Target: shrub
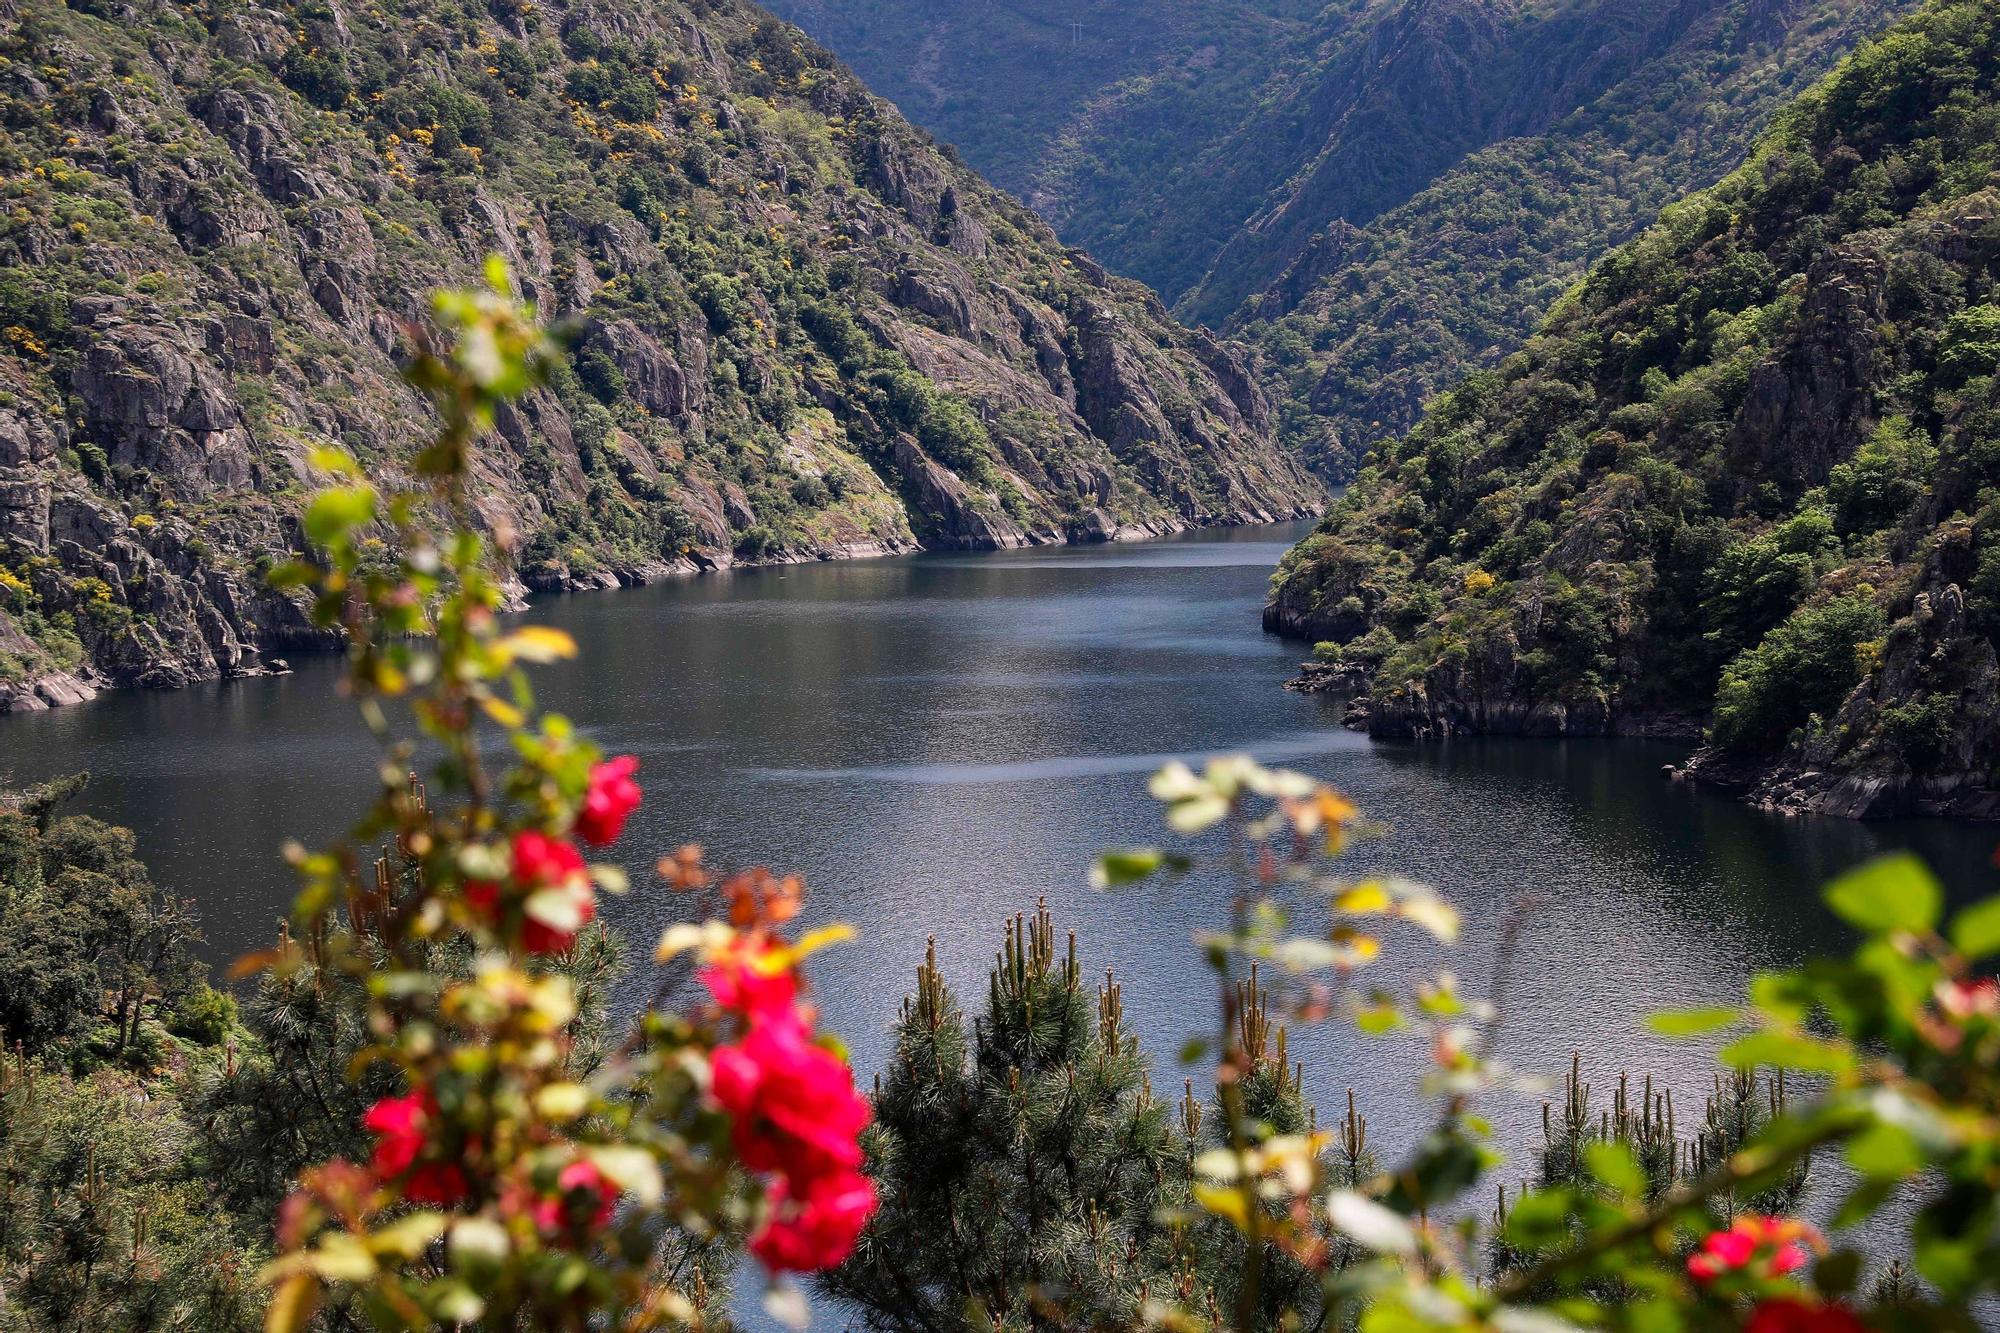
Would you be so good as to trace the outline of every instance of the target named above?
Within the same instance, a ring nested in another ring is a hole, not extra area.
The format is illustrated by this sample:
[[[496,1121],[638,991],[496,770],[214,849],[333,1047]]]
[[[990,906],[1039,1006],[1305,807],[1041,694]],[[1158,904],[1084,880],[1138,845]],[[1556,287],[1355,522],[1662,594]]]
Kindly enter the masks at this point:
[[[1855,594],[1799,610],[1725,668],[1718,692],[1712,740],[1724,750],[1769,750],[1781,744],[1790,732],[1815,714],[1830,717],[1860,677],[1857,648],[1884,633],[1885,617],[1871,595]]]
[[[167,1025],[170,1032],[205,1046],[218,1046],[238,1024],[239,1012],[235,997],[227,992],[216,990],[204,983],[190,989],[172,1009]]]

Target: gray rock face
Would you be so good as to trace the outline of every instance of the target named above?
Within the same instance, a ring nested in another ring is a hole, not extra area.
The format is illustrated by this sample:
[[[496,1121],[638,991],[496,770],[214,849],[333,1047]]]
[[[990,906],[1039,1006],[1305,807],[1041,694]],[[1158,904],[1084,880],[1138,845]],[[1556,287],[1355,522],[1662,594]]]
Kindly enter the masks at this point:
[[[198,360],[176,344],[171,333],[124,325],[95,328],[71,386],[81,400],[86,430],[106,447],[113,463],[147,469],[162,479],[177,498],[195,499],[213,492],[244,489],[252,483],[251,441],[239,410],[205,360]]]
[[[0,231],[0,257],[29,324],[0,336],[0,570],[15,648],[0,650],[0,708],[42,706],[102,685],[161,685],[263,670],[271,653],[325,645],[297,604],[264,590],[261,570],[300,551],[301,498],[322,481],[311,451],[338,444],[392,488],[434,419],[396,369],[435,287],[475,283],[489,253],[573,342],[572,373],[499,413],[475,460],[474,510],[511,553],[515,591],[610,588],[740,563],[1123,537],[1312,512],[1323,491],[1275,447],[1269,411],[1232,348],[1175,325],[1149,292],[1111,277],[923,138],[819,51],[742,0],[555,0],[532,20],[483,13],[449,29],[412,16],[350,23],[336,6],[282,4],[219,15],[208,32],[146,5],[110,20],[97,7],[17,0],[30,50],[0,66],[0,97],[35,112],[8,130],[65,187],[65,207]],[[616,64],[631,96],[591,101],[574,94]],[[362,71],[387,71],[381,94],[352,95]]]

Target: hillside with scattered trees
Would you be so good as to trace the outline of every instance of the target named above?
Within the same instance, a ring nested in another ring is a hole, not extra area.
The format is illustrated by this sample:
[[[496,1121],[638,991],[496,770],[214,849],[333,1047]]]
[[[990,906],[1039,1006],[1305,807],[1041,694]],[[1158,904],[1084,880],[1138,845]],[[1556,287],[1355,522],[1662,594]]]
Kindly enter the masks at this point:
[[[1995,509],[2000,257],[2000,96],[2000,18],[1989,5],[1937,2],[1864,47],[1789,109],[1727,180],[1668,208],[1660,222],[1597,266],[1520,352],[1441,398],[1407,437],[1377,449],[1336,511],[1284,561],[1265,617],[1269,628],[1322,641],[1321,680],[1367,693],[1367,726],[1382,736],[1491,731],[1567,734],[1708,727],[1694,770],[1774,804],[1850,814],[1991,809],[2000,745],[2000,667],[1993,643],[2000,598],[2000,510]]]
[[[0,707],[43,707],[110,684],[166,685],[264,670],[272,656],[326,640],[262,574],[302,548],[298,499],[312,482],[311,451],[337,444],[392,474],[432,415],[395,375],[403,337],[435,287],[468,279],[496,253],[574,352],[552,385],[502,413],[481,480],[484,521],[511,539],[516,590],[609,587],[735,563],[1112,538],[1304,514],[1319,504],[1320,488],[1273,445],[1271,407],[1236,351],[1173,322],[1152,294],[1059,245],[1045,224],[937,149],[798,32],[745,3],[383,6],[19,0],[0,37],[0,574]]]

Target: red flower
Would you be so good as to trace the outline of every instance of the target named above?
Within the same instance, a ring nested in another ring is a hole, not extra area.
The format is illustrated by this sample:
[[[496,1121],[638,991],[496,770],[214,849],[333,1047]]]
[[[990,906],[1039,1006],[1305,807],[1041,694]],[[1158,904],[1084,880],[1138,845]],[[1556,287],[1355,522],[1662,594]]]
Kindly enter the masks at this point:
[[[1972,980],[1956,980],[1940,983],[1936,991],[1939,1004],[1946,1014],[1956,1019],[1963,1020],[1978,1015],[2000,1019],[2000,979],[1986,977]]]
[[[516,835],[511,845],[511,883],[524,902],[521,936],[522,947],[532,954],[565,954],[575,945],[576,929],[567,924],[572,918],[577,928],[595,918],[595,897],[584,858],[572,844],[530,829]],[[502,887],[490,881],[468,881],[463,889],[466,902],[496,927],[503,916]],[[529,898],[551,891],[567,899],[563,925],[541,920]]]
[[[572,877],[586,874],[586,865],[582,856],[573,845],[535,830],[527,830],[516,835],[511,846],[512,871],[515,882],[524,888],[532,889],[560,885]]]
[[[868,1177],[851,1170],[818,1177],[808,1183],[802,1196],[794,1197],[789,1183],[782,1179],[773,1183],[767,1195],[772,1212],[766,1223],[749,1242],[750,1251],[772,1272],[796,1271],[809,1272],[833,1268],[847,1258],[877,1206],[877,1195]]]
[[[401,1097],[379,1099],[363,1116],[363,1127],[377,1137],[370,1165],[376,1177],[385,1181],[403,1176],[402,1195],[409,1203],[448,1208],[464,1200],[470,1187],[460,1166],[447,1162],[417,1163],[429,1143],[428,1130],[439,1114],[436,1101],[427,1089],[419,1088]]]
[[[577,1228],[600,1229],[610,1223],[621,1190],[587,1159],[579,1158],[564,1167],[557,1180],[557,1195],[542,1198],[533,1206],[532,1215],[538,1229],[552,1237]]]
[[[1747,1333],[1866,1333],[1866,1326],[1846,1307],[1836,1304],[1814,1304],[1794,1299],[1771,1299],[1759,1303],[1748,1318]]]
[[[416,1167],[405,1180],[402,1191],[405,1200],[416,1205],[444,1208],[454,1207],[465,1199],[469,1191],[468,1179],[456,1163],[427,1163]]]
[[[639,767],[636,757],[626,755],[595,765],[589,774],[588,788],[574,825],[577,836],[593,846],[604,846],[613,842],[620,836],[627,818],[641,804],[642,792],[631,776]]]
[[[872,1116],[868,1103],[854,1090],[851,1071],[845,1062],[813,1042],[802,1018],[794,1013],[752,1023],[741,1043],[718,1047],[712,1054],[713,1094],[732,1117],[732,1139],[741,1160],[753,1170],[808,1177],[857,1168],[863,1159],[857,1137]]]
[[[1702,1249],[1686,1261],[1689,1275],[1704,1284],[1733,1271],[1752,1270],[1754,1275],[1768,1279],[1786,1275],[1802,1267],[1808,1260],[1807,1244],[1818,1244],[1817,1233],[1804,1224],[1787,1218],[1750,1215],[1739,1218],[1727,1229],[1713,1233],[1704,1240]]]
[[[737,950],[731,957],[703,969],[700,979],[721,1007],[752,1020],[778,1018],[791,1013],[797,998],[797,978],[791,967],[772,967],[767,953],[746,948]]]
[[[385,1179],[401,1175],[410,1168],[426,1145],[426,1125],[437,1113],[436,1103],[427,1090],[419,1089],[400,1097],[379,1099],[363,1116],[362,1126],[377,1138],[371,1162],[374,1173]]]

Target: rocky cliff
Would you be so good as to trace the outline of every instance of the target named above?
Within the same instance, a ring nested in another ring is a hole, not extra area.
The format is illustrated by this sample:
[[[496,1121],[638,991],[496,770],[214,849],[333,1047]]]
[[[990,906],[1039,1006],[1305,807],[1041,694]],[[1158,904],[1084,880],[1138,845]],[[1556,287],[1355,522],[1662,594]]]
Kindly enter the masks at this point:
[[[1489,368],[1524,343],[1560,296],[1599,258],[1649,224],[1676,198],[1714,183],[1738,164],[1775,112],[1855,46],[1911,8],[1911,0],[1829,0],[1784,4],[1755,0],[1676,4],[1611,0],[1573,9],[1561,22],[1511,24],[1496,40],[1529,53],[1524,69],[1549,75],[1549,85],[1511,93],[1499,135],[1457,158],[1410,195],[1379,210],[1358,208],[1340,192],[1354,150],[1340,149],[1230,245],[1246,262],[1268,248],[1280,266],[1223,326],[1260,348],[1272,394],[1287,404],[1283,441],[1327,476],[1349,478],[1368,449],[1409,432],[1430,400],[1471,370]],[[1505,60],[1482,75],[1489,83],[1507,68]]]
[[[1784,113],[1744,166],[1714,189],[1673,205],[1657,225],[1601,263],[1520,353],[1441,398],[1409,436],[1381,448],[1319,531],[1288,555],[1265,615],[1268,629],[1321,640],[1322,679],[1366,686],[1368,727],[1381,735],[1440,735],[1476,730],[1575,735],[1707,725],[1707,744],[1688,770],[1773,806],[1861,816],[1924,810],[1995,814],[2000,760],[2000,294],[2000,11],[1974,0],[1936,1],[1860,51]]]
[[[1372,0],[1329,6],[1278,0],[1097,2],[1085,13],[1050,0],[951,5],[924,0],[773,0],[860,68],[920,122],[954,143],[1113,268],[1154,284],[1182,316],[1212,322],[1258,347],[1286,446],[1328,477],[1346,480],[1369,447],[1409,431],[1432,396],[1516,349],[1594,260],[1650,223],[1667,202],[1717,181],[1740,161],[1771,115],[1859,42],[1910,9],[1915,0]]]
[[[520,583],[534,589],[605,587],[729,563],[1106,538],[1300,514],[1317,505],[1318,486],[1273,447],[1271,409],[1233,348],[1176,325],[1148,290],[1112,277],[912,129],[799,32],[738,0],[425,3],[0,0],[0,583],[0,709],[66,701],[102,683],[158,685],[259,670],[273,654],[318,642],[293,605],[263,590],[262,571],[301,543],[295,511],[315,444],[340,442],[386,477],[427,427],[426,410],[395,376],[401,338],[435,286],[469,280],[486,254],[501,254],[544,314],[573,331],[572,370],[502,419],[484,462],[484,518],[511,538]]]

